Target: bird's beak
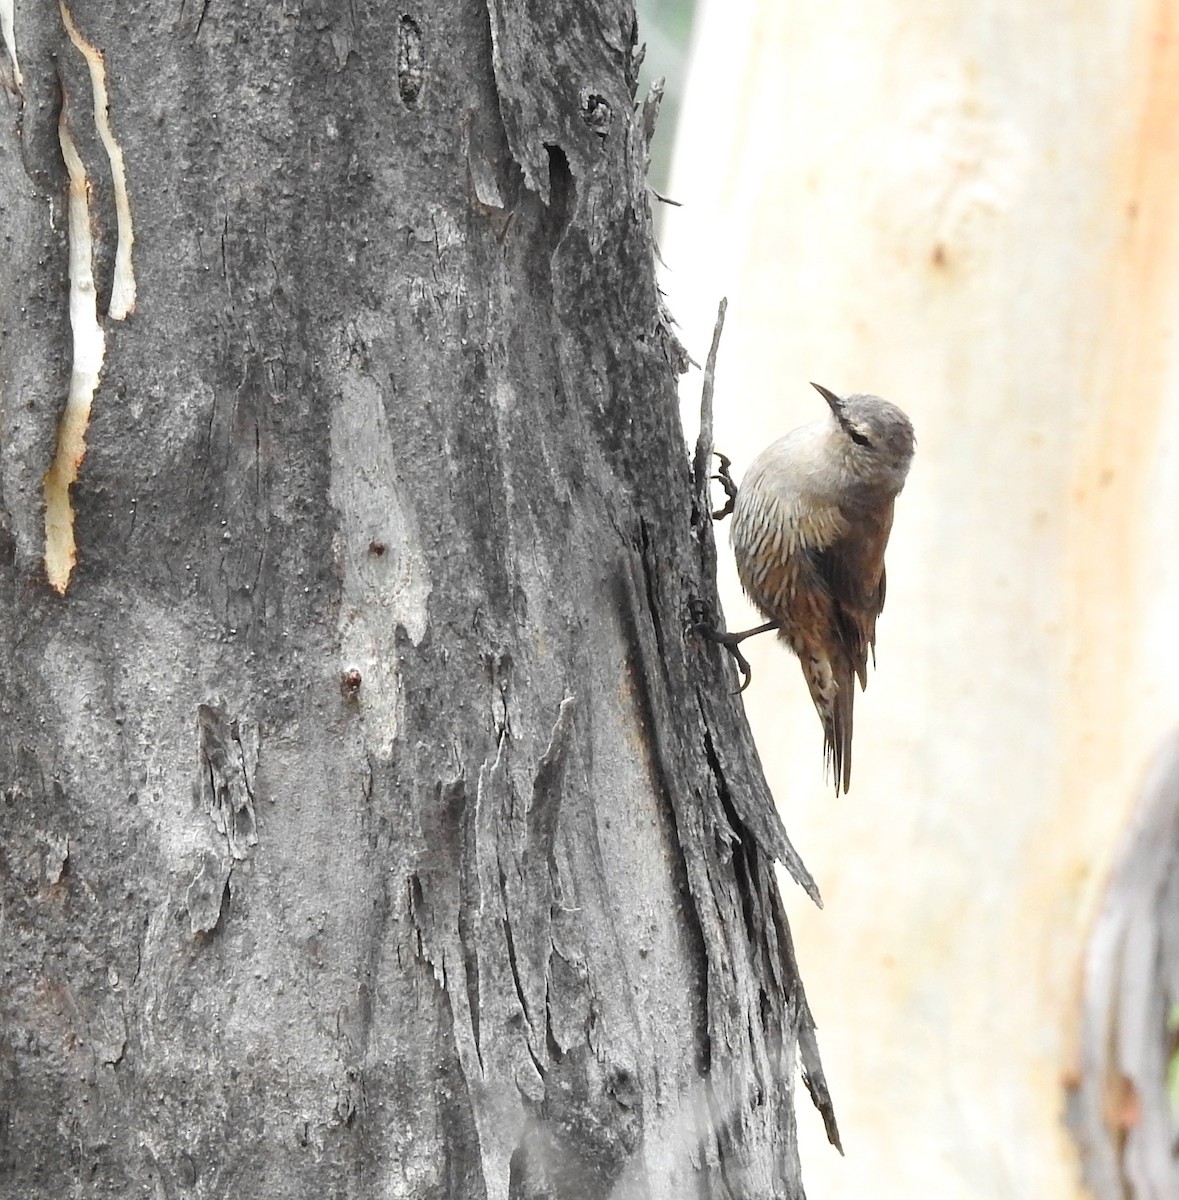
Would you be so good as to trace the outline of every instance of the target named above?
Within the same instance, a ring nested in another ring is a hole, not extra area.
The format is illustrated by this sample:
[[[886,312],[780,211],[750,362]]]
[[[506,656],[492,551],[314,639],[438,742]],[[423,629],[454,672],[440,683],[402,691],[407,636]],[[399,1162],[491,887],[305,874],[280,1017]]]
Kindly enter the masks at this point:
[[[830,407],[833,413],[842,425],[842,398],[822,385],[812,382],[811,386],[815,388],[826,401]]]

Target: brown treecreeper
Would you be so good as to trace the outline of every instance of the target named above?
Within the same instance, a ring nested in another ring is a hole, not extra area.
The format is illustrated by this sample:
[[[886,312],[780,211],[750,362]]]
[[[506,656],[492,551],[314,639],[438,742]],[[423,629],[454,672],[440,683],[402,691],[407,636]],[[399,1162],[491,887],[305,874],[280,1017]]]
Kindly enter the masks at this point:
[[[812,698],[823,725],[825,760],[832,766],[837,794],[850,786],[854,679],[866,686],[868,656],[874,653],[877,619],[883,607],[886,587],[884,556],[892,524],[895,499],[903,487],[916,445],[911,422],[902,410],[877,396],[857,394],[844,398],[814,383],[831,410],[824,419],[802,426],[774,442],[753,461],[737,490],[728,478],[724,456],[720,476],[730,500],[717,516],[733,513],[730,537],[741,583],[767,622],[742,633],[722,633],[703,621],[696,628],[732,652],[748,685],[750,667],[738,647],[745,638],[774,629],[798,656]]]

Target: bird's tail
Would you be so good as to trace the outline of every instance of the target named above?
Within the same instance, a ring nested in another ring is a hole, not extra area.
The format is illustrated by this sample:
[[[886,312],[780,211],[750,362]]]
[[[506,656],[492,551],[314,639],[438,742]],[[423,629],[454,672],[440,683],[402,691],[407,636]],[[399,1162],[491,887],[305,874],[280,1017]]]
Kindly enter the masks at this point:
[[[855,674],[849,661],[830,661],[825,654],[804,657],[802,661],[802,673],[806,676],[811,698],[822,722],[822,756],[836,783],[836,796],[851,787],[851,740],[852,706],[856,701]]]
[[[823,724],[825,764],[834,776],[836,794],[846,793],[850,785],[855,671],[851,662],[843,654],[833,663],[823,651],[812,652],[804,646],[799,656],[812,700]]]
[[[837,669],[835,673],[835,692],[828,716],[824,713],[825,762],[833,768],[836,795],[848,792],[850,786],[852,759],[853,715],[855,691],[854,684],[854,673],[849,663],[841,670]]]

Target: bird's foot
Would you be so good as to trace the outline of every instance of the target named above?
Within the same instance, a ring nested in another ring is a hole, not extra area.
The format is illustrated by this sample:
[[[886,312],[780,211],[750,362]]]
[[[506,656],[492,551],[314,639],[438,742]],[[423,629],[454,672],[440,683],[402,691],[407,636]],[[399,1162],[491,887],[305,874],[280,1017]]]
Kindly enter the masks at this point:
[[[711,513],[713,520],[719,521],[733,512],[738,489],[732,478],[730,471],[731,460],[721,452],[713,450],[714,455],[718,458],[720,464],[717,473],[709,477],[720,483],[726,494],[726,502],[723,507]]]
[[[701,637],[725,647],[732,656],[742,677],[741,685],[734,694],[740,694],[749,686],[752,673],[751,666],[740,649],[740,644],[749,637],[781,627],[781,622],[774,620],[749,630],[736,633],[721,630],[713,606],[706,600],[694,597],[689,602],[689,612],[692,618],[690,629]]]

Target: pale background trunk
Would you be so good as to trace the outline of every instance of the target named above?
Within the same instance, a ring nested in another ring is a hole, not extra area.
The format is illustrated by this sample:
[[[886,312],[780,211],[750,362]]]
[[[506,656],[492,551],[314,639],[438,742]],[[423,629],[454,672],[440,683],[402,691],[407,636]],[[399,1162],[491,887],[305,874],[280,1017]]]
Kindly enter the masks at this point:
[[[670,194],[685,206],[665,214],[665,290],[699,360],[716,295],[733,302],[718,375],[716,439],[739,471],[766,442],[823,411],[806,381],[881,394],[908,409],[918,432],[918,457],[897,510],[876,672],[858,706],[852,794],[835,802],[821,777],[820,731],[796,665],[769,637],[749,644],[755,675],[746,700],[774,791],[828,902],[824,912],[797,911],[801,951],[846,1133],[847,1160],[824,1151],[804,1121],[804,1168],[812,1196],[960,1200],[1079,1196],[1079,1158],[1063,1121],[1069,1087],[1077,1081],[1081,966],[1093,913],[1148,764],[1177,717],[1179,652],[1172,626],[1179,601],[1179,365],[1174,337],[1179,285],[1179,6],[1167,1],[1087,5],[711,2],[701,10]],[[725,608],[731,629],[754,623],[730,576]]]

